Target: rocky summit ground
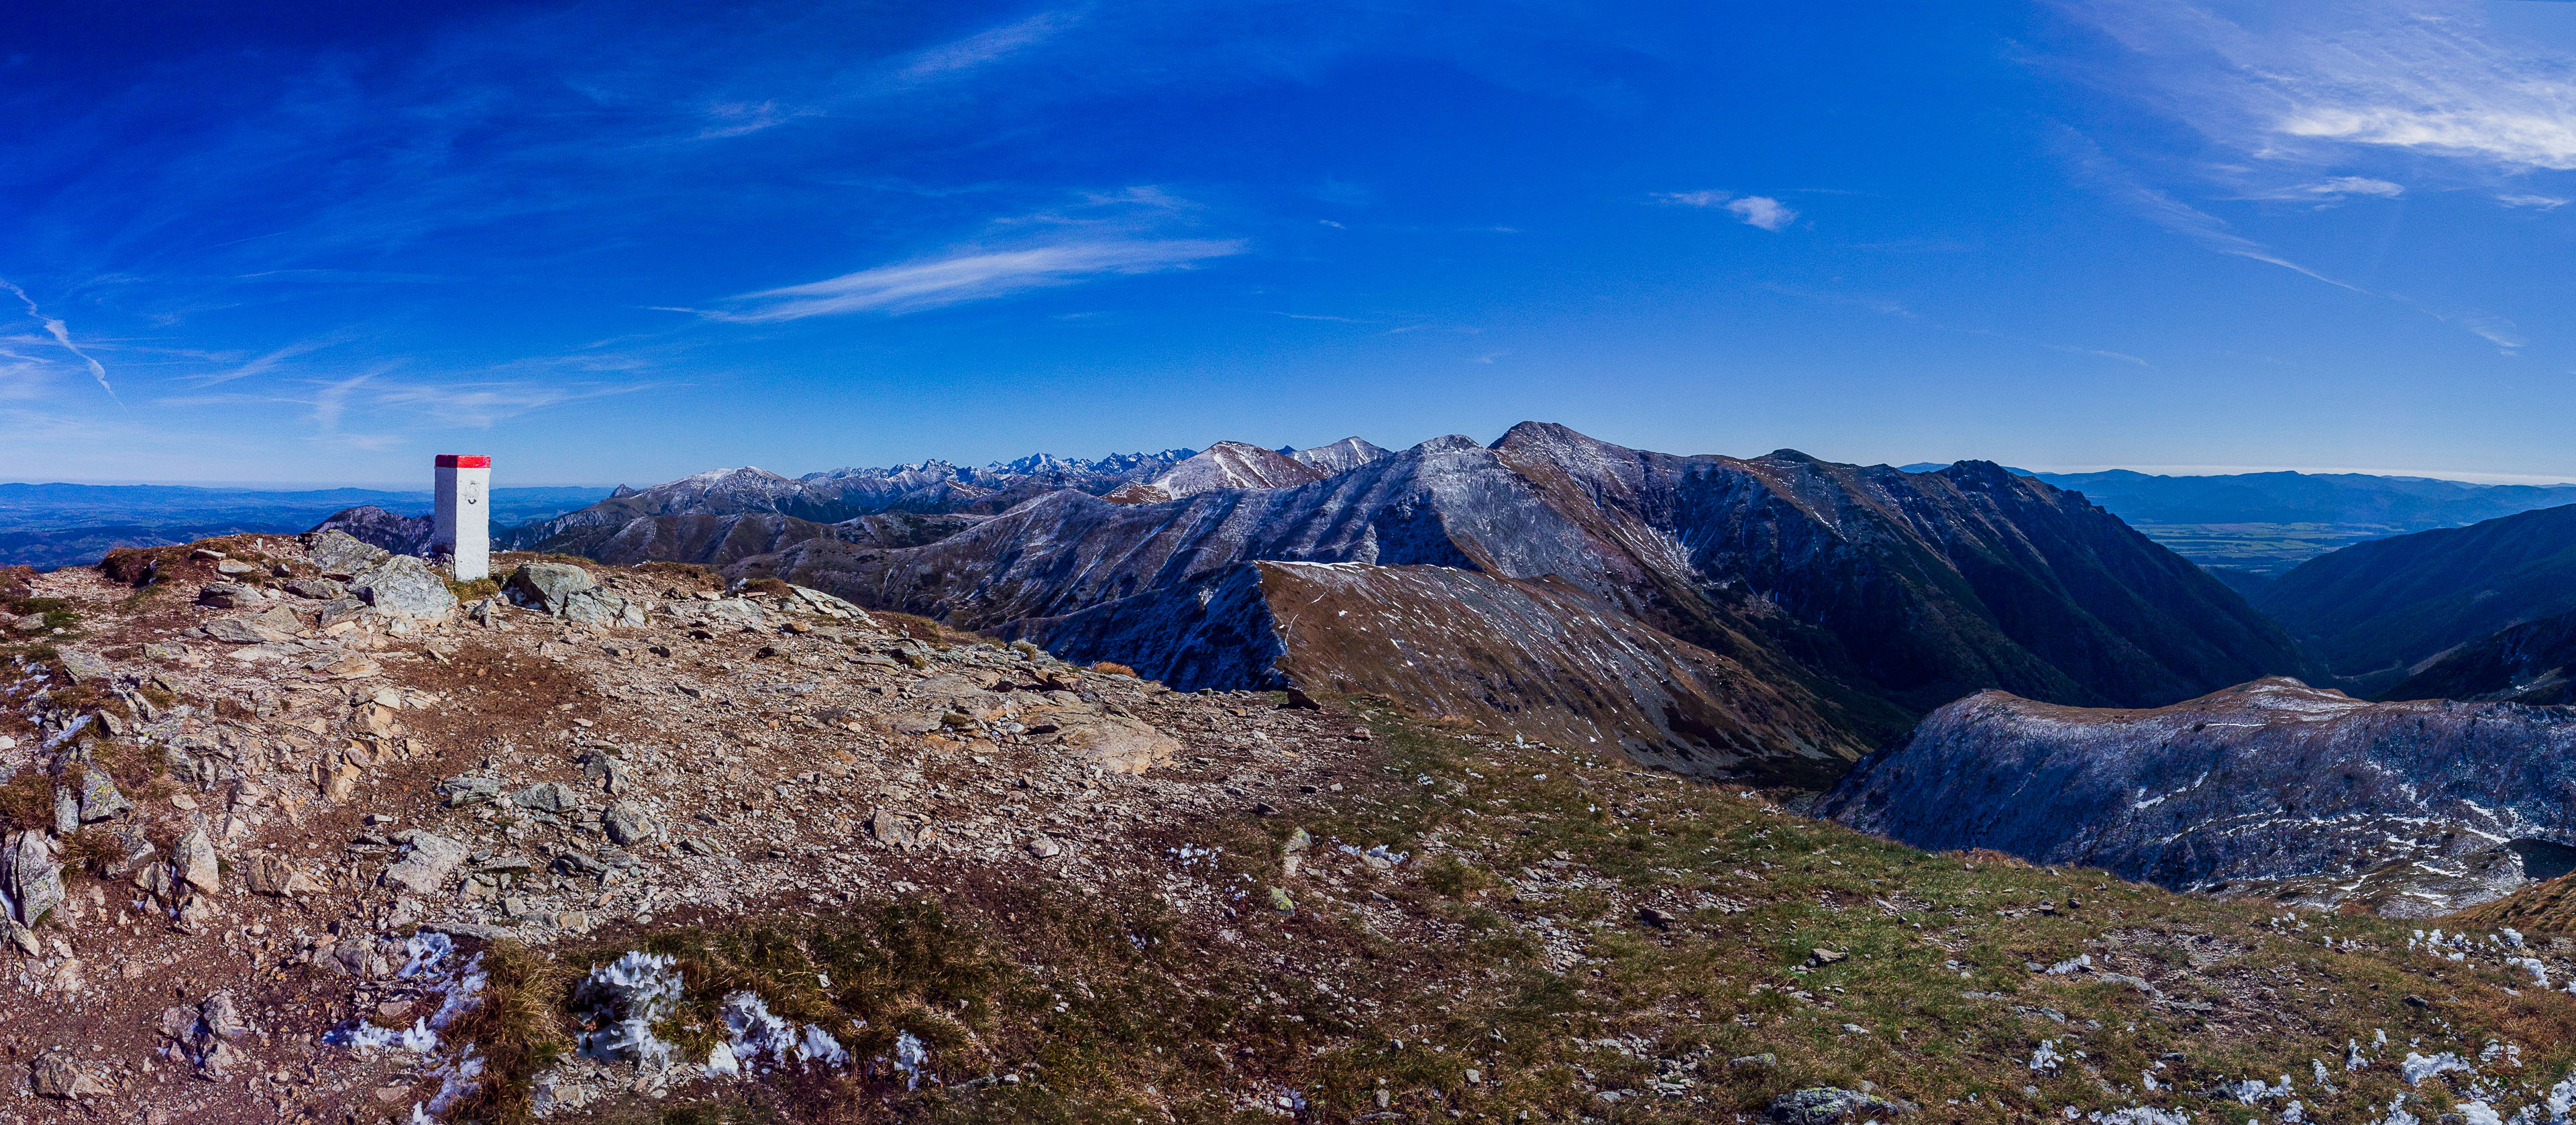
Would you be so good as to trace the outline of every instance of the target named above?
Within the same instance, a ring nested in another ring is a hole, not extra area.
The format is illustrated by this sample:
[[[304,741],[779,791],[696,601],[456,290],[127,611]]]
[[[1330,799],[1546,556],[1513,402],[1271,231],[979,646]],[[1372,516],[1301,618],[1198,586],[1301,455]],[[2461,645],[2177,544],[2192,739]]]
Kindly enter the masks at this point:
[[[102,568],[0,574],[1,860],[0,1119],[29,1122],[1660,1121],[2561,1122],[2576,1094],[2576,944],[2542,927],[2564,910],[2496,905],[2472,928],[2213,901],[1981,853],[1928,854],[1795,814],[1789,795],[1684,781],[1613,758],[1408,718],[1394,700],[1181,692],[768,582],[722,590],[703,570],[510,556],[495,567],[510,587],[454,586],[341,538],[238,537],[114,557]]]

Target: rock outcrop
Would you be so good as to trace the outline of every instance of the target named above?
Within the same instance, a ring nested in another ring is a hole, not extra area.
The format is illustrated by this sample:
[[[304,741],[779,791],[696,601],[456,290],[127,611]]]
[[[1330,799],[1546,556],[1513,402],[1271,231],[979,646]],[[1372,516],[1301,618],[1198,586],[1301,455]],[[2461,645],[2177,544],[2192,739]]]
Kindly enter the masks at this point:
[[[2373,703],[2286,679],[2267,679],[2154,710],[2074,709],[1987,691],[1937,710],[1900,743],[1866,758],[1828,795],[1818,811],[1845,824],[1927,849],[1991,848],[2041,863],[2098,866],[2121,876],[2177,888],[2268,892],[2316,906],[2357,899],[2387,914],[2429,916],[2498,897],[2536,875],[2532,858],[2575,846],[2576,710],[2448,701]]]

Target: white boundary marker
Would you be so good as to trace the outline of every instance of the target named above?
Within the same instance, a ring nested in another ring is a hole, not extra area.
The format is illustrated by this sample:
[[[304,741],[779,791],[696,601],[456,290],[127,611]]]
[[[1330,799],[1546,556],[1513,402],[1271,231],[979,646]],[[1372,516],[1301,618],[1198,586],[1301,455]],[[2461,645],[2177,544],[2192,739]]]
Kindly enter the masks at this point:
[[[431,550],[434,556],[443,550],[452,556],[452,572],[457,581],[471,581],[489,576],[489,486],[491,458],[487,455],[437,455],[435,474],[435,510]]]

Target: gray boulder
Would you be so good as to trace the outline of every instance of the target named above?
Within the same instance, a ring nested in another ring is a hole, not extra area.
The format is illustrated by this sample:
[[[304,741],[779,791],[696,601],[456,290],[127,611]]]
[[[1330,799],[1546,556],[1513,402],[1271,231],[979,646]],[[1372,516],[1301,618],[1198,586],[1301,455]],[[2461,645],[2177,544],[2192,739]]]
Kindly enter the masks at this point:
[[[323,603],[317,610],[317,627],[327,628],[344,620],[363,616],[375,612],[366,602],[356,597],[345,596]]]
[[[95,653],[73,650],[62,650],[58,656],[65,670],[75,684],[84,685],[107,679],[112,675],[112,667],[106,659]]]
[[[504,593],[514,604],[580,623],[609,626],[639,626],[645,623],[641,607],[600,587],[587,571],[574,565],[537,562],[522,565],[505,583]]]
[[[529,786],[512,795],[511,803],[519,807],[551,813],[568,812],[578,806],[578,795],[573,789],[560,783],[546,782]]]
[[[308,559],[327,576],[350,577],[387,558],[389,552],[361,541],[343,532],[329,529],[306,537]]]
[[[697,601],[682,603],[674,609],[674,613],[694,623],[709,626],[726,625],[758,628],[768,623],[771,615],[751,599],[725,598],[711,601]]]
[[[251,618],[226,618],[206,623],[202,628],[211,639],[230,644],[256,644],[289,640],[293,635]]]
[[[445,797],[447,806],[453,808],[496,802],[500,797],[502,785],[498,779],[478,776],[459,776],[443,780],[436,790]]]
[[[383,875],[385,885],[402,887],[422,896],[436,892],[458,865],[468,857],[468,850],[462,843],[427,832],[415,832],[410,842],[410,849],[400,861],[387,868]]]
[[[65,898],[59,863],[55,859],[53,845],[41,831],[25,831],[11,837],[5,850],[0,852],[0,888],[5,890],[15,918],[20,924],[31,926]]]
[[[645,624],[645,618],[641,607],[628,600],[606,592],[595,590],[575,595],[569,600],[563,616],[568,620],[594,625],[633,627]]]
[[[202,826],[193,826],[174,846],[173,865],[178,881],[201,892],[212,894],[220,891],[220,863],[212,841]]]
[[[659,824],[643,806],[631,801],[618,801],[609,806],[602,818],[604,827],[612,841],[622,846],[632,846],[646,842],[658,836],[661,830]]]
[[[220,608],[236,608],[255,607],[265,604],[256,587],[239,583],[227,582],[208,583],[201,589],[196,602],[200,604]]]
[[[84,766],[79,798],[78,818],[82,824],[96,823],[122,815],[133,810],[133,804],[119,789],[108,775],[94,766]]]
[[[341,582],[328,578],[298,578],[285,583],[284,587],[289,593],[302,598],[325,601],[335,600],[347,596],[347,588]]]
[[[395,555],[384,558],[351,579],[348,590],[381,613],[420,620],[439,621],[451,617],[459,603],[444,579],[423,560],[410,555]]]
[[[597,589],[597,583],[584,568],[567,564],[536,562],[523,565],[510,575],[503,589],[515,604],[554,615],[562,615],[573,595]]]
[[[845,620],[866,627],[875,627],[875,621],[863,608],[845,599],[807,587],[790,584],[792,601],[799,603],[824,616]]]

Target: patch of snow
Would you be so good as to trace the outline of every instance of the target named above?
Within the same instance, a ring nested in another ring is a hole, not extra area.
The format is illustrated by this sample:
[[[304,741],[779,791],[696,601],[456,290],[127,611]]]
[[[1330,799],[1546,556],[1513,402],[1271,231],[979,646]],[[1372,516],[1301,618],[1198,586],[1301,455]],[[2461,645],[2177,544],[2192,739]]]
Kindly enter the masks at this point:
[[[671,957],[630,951],[608,966],[594,968],[576,991],[576,1004],[589,1006],[599,1029],[581,1034],[576,1042],[582,1054],[601,1061],[630,1061],[648,1069],[662,1069],[670,1065],[676,1046],[653,1035],[652,1026],[672,1013],[681,998],[682,978]]]
[[[2410,1050],[2401,1065],[2401,1075],[2408,1085],[2418,1085],[2425,1079],[2447,1071],[2458,1071],[2475,1074],[2474,1066],[2450,1052],[2444,1052],[2428,1057]]]
[[[923,1042],[907,1030],[900,1030],[896,1039],[894,1064],[907,1075],[907,1089],[916,1088],[923,1067],[928,1060],[928,1048]]]
[[[2287,1075],[2281,1075],[2276,1083],[2268,1086],[2259,1079],[2250,1079],[2239,1082],[2229,1088],[2229,1092],[2243,1104],[2252,1105],[2266,1099],[2287,1097],[2291,1094],[2290,1080]]]
[[[2064,1056],[2058,1053],[2052,1040],[2043,1040],[2038,1046],[2028,1063],[2028,1069],[2035,1071],[2055,1071],[2064,1060]]]

